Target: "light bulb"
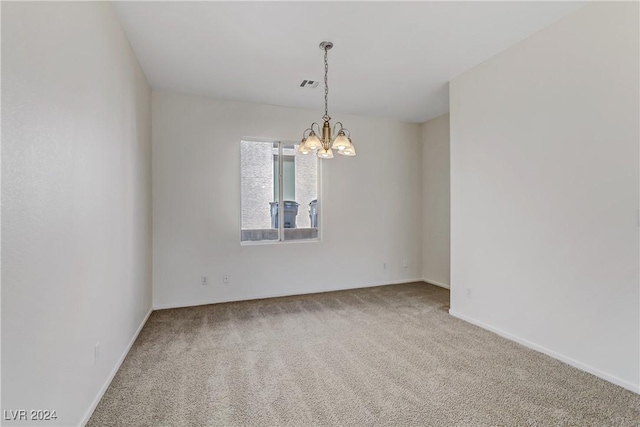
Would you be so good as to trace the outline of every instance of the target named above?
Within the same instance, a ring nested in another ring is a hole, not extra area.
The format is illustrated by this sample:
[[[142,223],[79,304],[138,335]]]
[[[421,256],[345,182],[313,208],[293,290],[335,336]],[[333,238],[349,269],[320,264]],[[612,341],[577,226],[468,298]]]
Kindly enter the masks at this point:
[[[356,152],[355,147],[349,138],[350,145],[343,150],[340,150],[339,153],[340,154],[347,156],[356,156]]]
[[[318,149],[322,148],[322,145],[320,141],[314,132],[312,131],[307,139],[306,143],[306,147],[310,150]]]
[[[303,154],[304,155],[309,153],[310,151],[307,147],[306,142],[306,138],[303,138],[299,144],[297,153],[299,154]]]
[[[318,156],[319,157],[323,159],[330,159],[334,157],[333,152],[331,148],[327,149],[322,148],[320,149],[319,149],[317,154]]]
[[[348,138],[345,135],[343,131],[340,131],[333,143],[332,146],[333,149],[343,150],[351,145]]]

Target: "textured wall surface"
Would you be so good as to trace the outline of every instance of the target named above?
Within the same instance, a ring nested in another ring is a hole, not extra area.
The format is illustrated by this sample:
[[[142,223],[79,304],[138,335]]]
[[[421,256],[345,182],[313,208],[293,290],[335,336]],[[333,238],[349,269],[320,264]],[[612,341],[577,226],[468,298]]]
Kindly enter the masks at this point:
[[[303,228],[311,226],[309,214],[309,203],[318,197],[318,177],[317,173],[318,167],[318,159],[314,152],[307,155],[297,155],[295,158],[295,185],[296,201],[300,204],[297,217],[296,222],[298,228]]]
[[[318,120],[318,112],[153,91],[153,149],[154,305],[158,307],[199,304],[232,300],[350,288],[419,278],[421,274],[421,158],[420,125],[334,113],[350,130],[358,151],[357,157],[340,156],[320,162],[322,180],[320,213],[322,220],[321,241],[251,245],[240,245],[241,193],[239,142],[244,138],[295,141],[312,120]],[[210,276],[209,286],[201,286],[201,276]],[[229,276],[229,283],[222,283],[223,274]],[[393,149],[389,149],[389,141],[393,141]]]
[[[422,229],[423,233],[422,246],[422,279],[448,288],[450,284],[450,115],[446,114],[422,124],[422,142],[423,146],[422,161],[422,191],[423,209],[422,214],[423,220]]]
[[[640,291],[638,214],[639,200],[639,37],[638,2],[594,2],[451,81],[451,282],[453,312],[500,331],[632,390],[640,391]]]
[[[151,308],[151,137],[150,88],[108,2],[2,2],[2,311],[2,410],[32,409],[57,410],[57,420],[52,422],[28,421],[19,425],[79,425]],[[99,356],[94,363],[94,345],[99,342]]]
[[[267,229],[271,227],[270,203],[275,201],[277,197],[274,193],[274,154],[277,150],[272,143],[249,141],[236,141],[240,144],[241,176],[241,191],[242,197],[241,204],[242,216],[241,221],[242,229]]]

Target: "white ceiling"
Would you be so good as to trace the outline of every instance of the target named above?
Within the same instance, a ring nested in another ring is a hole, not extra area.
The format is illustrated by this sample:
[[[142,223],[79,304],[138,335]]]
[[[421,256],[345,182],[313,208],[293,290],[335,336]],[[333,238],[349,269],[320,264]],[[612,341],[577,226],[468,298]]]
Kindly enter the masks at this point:
[[[323,80],[323,53],[317,46],[324,39],[336,44],[329,54],[329,111],[336,119],[339,112],[422,122],[448,112],[448,81],[454,77],[582,6],[583,2],[243,2],[135,2],[114,2],[114,6],[130,41],[153,88],[205,95],[221,98],[294,107],[303,107],[323,110],[323,85],[314,89],[298,87],[303,79]]]

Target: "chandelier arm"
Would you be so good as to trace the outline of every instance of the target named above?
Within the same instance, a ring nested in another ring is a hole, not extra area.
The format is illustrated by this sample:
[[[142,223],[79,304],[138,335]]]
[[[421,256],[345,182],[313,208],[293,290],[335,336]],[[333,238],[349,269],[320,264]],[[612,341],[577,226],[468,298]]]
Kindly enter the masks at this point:
[[[312,129],[310,128],[308,128],[304,130],[303,133],[303,139],[307,137],[306,133],[308,132],[306,131],[312,131]]]
[[[336,133],[336,128],[339,124],[340,126],[339,132],[344,130],[343,124],[340,122],[336,122],[333,128],[333,130],[332,134],[335,135]]]
[[[315,132],[314,128],[313,130],[313,125],[316,125],[317,129],[317,135],[320,135],[321,133],[321,129],[318,123],[317,122],[313,122],[311,125],[310,129]]]

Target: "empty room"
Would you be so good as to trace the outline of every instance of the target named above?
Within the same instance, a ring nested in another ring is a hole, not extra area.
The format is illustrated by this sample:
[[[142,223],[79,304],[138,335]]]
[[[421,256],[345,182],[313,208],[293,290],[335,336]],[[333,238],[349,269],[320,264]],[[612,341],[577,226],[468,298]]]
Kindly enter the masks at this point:
[[[1,1],[1,277],[1,426],[640,426],[640,3],[636,1],[417,1],[411,2]]]

